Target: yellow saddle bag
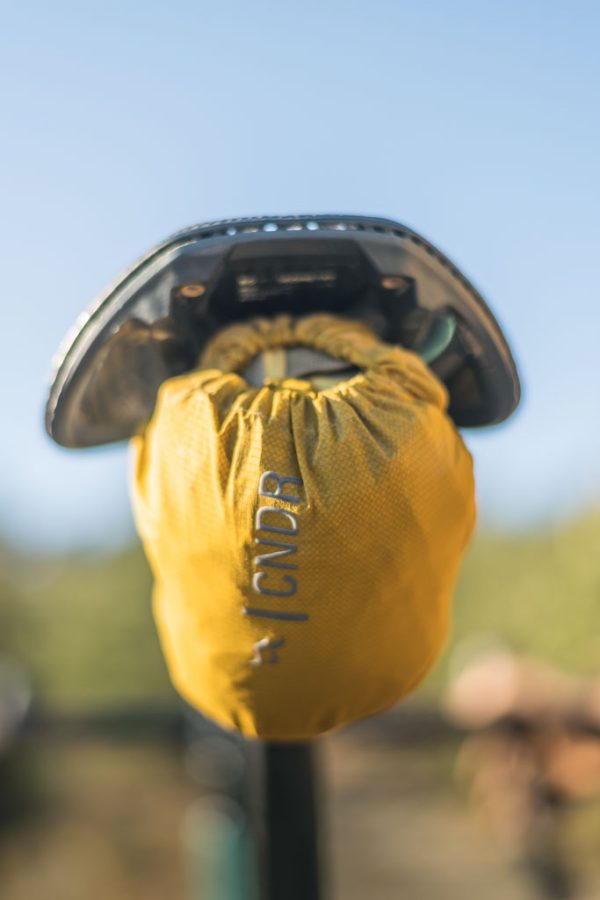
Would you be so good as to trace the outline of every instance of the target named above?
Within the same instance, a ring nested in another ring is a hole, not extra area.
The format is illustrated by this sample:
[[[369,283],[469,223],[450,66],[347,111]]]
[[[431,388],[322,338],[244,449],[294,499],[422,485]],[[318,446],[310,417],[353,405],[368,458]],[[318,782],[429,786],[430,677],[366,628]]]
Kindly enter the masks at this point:
[[[153,416],[144,434],[134,439],[133,497],[135,517],[155,578],[155,616],[173,683],[191,704],[226,728],[273,740],[302,740],[389,707],[413,689],[430,669],[445,640],[456,573],[475,521],[472,458],[447,413],[447,390],[415,354],[381,342],[364,324],[321,313],[304,318],[259,319],[225,328],[207,345],[198,369],[163,383]],[[297,348],[314,350],[349,367],[346,374],[307,372],[302,378],[285,376],[285,353]],[[265,380],[254,386],[243,376],[258,359],[264,360]]]

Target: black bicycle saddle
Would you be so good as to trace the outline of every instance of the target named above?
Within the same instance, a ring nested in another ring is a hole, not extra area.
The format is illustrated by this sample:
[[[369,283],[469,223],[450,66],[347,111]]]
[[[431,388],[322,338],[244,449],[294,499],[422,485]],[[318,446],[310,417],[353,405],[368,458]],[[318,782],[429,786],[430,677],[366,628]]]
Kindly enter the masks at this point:
[[[449,412],[458,427],[498,424],[514,411],[521,397],[518,373],[503,333],[480,294],[445,255],[413,230],[388,219],[342,215],[321,215],[236,219],[194,226],[175,234],[145,255],[99,298],[69,334],[59,354],[46,409],[46,427],[52,439],[67,447],[86,447],[124,440],[141,431],[151,415],[161,382],[195,367],[203,345],[214,332],[235,321],[287,312],[297,315],[326,311],[365,321],[383,339],[419,353],[449,389]]]

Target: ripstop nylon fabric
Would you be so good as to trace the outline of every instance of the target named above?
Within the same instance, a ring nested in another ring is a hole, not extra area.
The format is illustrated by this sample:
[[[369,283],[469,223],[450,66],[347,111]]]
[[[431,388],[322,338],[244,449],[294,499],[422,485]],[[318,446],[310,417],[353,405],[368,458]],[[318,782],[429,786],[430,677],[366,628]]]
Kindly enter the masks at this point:
[[[476,518],[471,456],[446,412],[447,390],[415,354],[382,342],[362,324],[321,313],[300,320],[285,316],[234,325],[218,334],[206,348],[198,370],[163,383],[146,434],[134,439],[133,505],[137,524],[155,577],[154,610],[173,683],[190,703],[225,727],[273,740],[301,740],[386,708],[411,691],[429,669],[444,643],[457,570]],[[239,373],[258,354],[272,347],[313,346],[361,369],[357,375],[319,391],[308,380],[284,378],[251,388]]]

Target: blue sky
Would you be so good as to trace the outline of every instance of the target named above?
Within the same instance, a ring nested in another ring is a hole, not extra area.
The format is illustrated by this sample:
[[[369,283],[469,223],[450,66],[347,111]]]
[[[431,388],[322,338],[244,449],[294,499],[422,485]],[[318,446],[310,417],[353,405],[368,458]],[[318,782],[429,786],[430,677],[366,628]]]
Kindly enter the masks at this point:
[[[127,454],[124,448],[76,453],[55,448],[43,433],[42,416],[51,357],[74,318],[120,271],[158,240],[184,225],[226,216],[294,212],[357,212],[395,217],[427,235],[461,265],[487,297],[513,343],[526,391],[521,411],[504,427],[466,436],[476,460],[482,520],[497,526],[519,527],[572,514],[600,499],[600,464],[598,246],[600,240],[599,5],[591,2],[401,2],[394,0],[289,3],[199,2],[5,3],[0,2],[0,169],[2,296],[1,398],[5,424],[0,475],[0,529],[13,540],[51,548],[119,541],[131,531],[127,494]]]

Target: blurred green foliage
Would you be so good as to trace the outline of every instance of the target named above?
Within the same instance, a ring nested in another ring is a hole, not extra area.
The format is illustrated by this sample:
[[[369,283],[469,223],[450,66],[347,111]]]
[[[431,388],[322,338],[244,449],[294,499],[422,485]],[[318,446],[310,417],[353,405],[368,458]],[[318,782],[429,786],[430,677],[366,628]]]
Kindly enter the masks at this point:
[[[443,671],[455,647],[471,635],[491,634],[504,641],[514,650],[540,656],[550,663],[585,674],[600,674],[600,511],[591,511],[563,525],[523,534],[495,534],[483,531],[478,534],[463,567],[456,597],[451,641],[441,665]]]
[[[0,652],[19,662],[31,678],[35,693],[46,706],[63,711],[95,711],[107,706],[177,702],[166,672],[152,618],[151,607],[151,577],[141,549],[137,545],[111,555],[83,554],[57,558],[28,557],[9,550],[6,545],[0,548]],[[497,534],[480,531],[464,563],[456,599],[452,635],[445,654],[424,689],[426,696],[434,696],[445,684],[453,649],[471,635],[485,634],[497,636],[517,650],[535,653],[553,663],[578,671],[598,674],[600,647],[600,513],[594,512],[556,528],[520,534]]]
[[[135,546],[113,555],[86,554],[49,558],[25,558],[3,551],[0,581],[0,652],[19,662],[31,680],[35,695],[47,706],[65,712],[99,711],[107,707],[177,702],[166,672],[151,614],[151,576],[141,549]]]

